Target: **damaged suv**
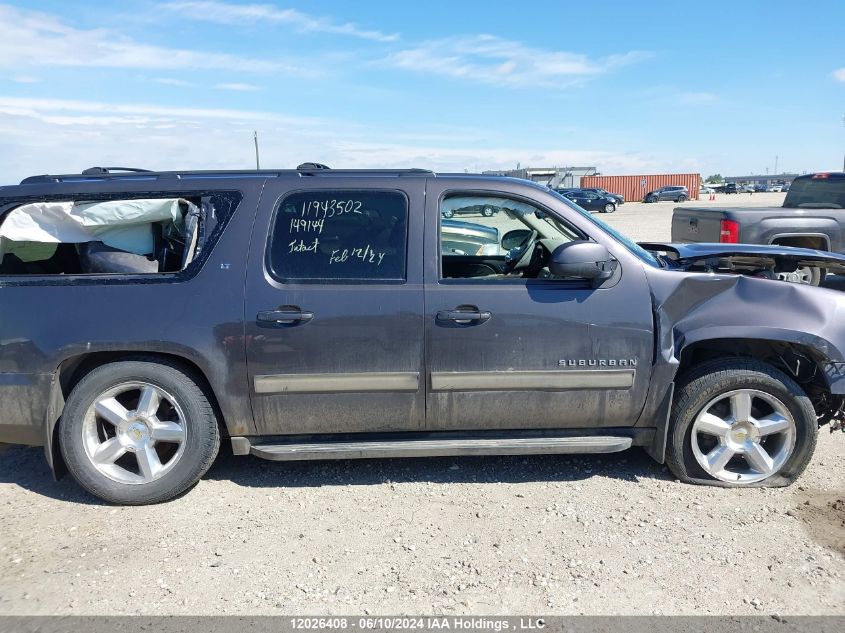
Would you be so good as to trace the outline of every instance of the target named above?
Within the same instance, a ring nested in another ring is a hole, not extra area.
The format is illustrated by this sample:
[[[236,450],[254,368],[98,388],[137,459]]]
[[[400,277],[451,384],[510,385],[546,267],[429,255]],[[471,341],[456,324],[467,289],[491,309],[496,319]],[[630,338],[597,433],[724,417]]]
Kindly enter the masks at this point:
[[[347,171],[310,163],[293,170],[233,172],[150,172],[95,168],[80,174],[32,177],[0,191],[0,442],[41,445],[56,476],[68,471],[87,491],[114,503],[138,504],[165,501],[188,489],[208,470],[224,437],[235,453],[275,460],[337,459],[434,455],[609,453],[640,445],[684,482],[736,486],[789,485],[811,460],[819,425],[841,426],[845,378],[845,297],[838,292],[777,281],[777,275],[810,265],[845,273],[845,257],[811,250],[729,244],[637,245],[555,192],[526,181],[497,177],[434,174],[423,170]],[[443,218],[477,208],[492,210],[467,222]]]

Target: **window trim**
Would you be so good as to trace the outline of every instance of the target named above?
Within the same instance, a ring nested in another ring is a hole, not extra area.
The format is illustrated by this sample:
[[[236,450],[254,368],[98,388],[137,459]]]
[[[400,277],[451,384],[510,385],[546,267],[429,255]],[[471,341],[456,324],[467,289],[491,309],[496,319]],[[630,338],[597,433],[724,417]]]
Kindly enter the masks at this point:
[[[451,278],[443,278],[443,259],[441,235],[442,220],[441,205],[445,198],[463,195],[472,196],[485,196],[505,198],[531,205],[543,212],[551,215],[564,224],[576,235],[580,235],[582,239],[593,239],[579,228],[545,205],[530,197],[503,191],[478,189],[451,189],[442,192],[438,199],[436,208],[437,220],[437,231],[436,240],[438,285],[456,285],[460,284],[475,285],[487,287],[494,286],[524,286],[541,284],[545,287],[557,287],[561,289],[588,289],[593,288],[588,280],[535,279],[529,278],[522,278],[489,280],[485,281],[483,277]]]
[[[299,285],[402,285],[408,284],[408,251],[409,241],[411,200],[405,190],[386,188],[339,188],[322,187],[294,189],[286,191],[279,195],[273,203],[273,208],[270,219],[265,243],[263,261],[265,274],[275,282],[286,286]],[[271,253],[274,240],[277,217],[283,202],[290,197],[298,194],[319,193],[329,194],[337,191],[355,193],[398,193],[405,202],[405,217],[403,275],[403,279],[348,279],[304,278],[286,278],[273,269]]]
[[[244,199],[244,192],[237,189],[220,189],[182,190],[167,190],[116,192],[94,192],[25,196],[3,200],[0,204],[0,224],[8,213],[21,206],[39,202],[61,202],[102,201],[171,198],[200,198],[218,196],[230,197],[232,204],[231,210],[224,216],[218,214],[214,231],[207,236],[200,256],[191,261],[185,269],[177,271],[146,273],[95,273],[36,275],[0,275],[0,287],[32,286],[83,285],[119,285],[129,283],[179,283],[188,281],[196,277],[204,267],[211,254],[216,248],[232,218],[236,214]]]

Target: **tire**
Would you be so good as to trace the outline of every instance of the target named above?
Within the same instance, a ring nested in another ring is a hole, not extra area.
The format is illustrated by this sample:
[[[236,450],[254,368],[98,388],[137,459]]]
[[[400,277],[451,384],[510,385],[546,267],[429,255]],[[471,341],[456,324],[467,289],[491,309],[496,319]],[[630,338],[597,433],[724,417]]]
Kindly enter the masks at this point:
[[[647,204],[648,203],[655,203],[659,201],[660,200],[656,197],[652,196],[646,199]]]
[[[489,207],[485,207],[482,211],[482,216],[485,217],[491,217],[495,214],[493,209]]]
[[[116,504],[137,505],[158,503],[172,499],[194,485],[211,466],[220,447],[220,435],[214,410],[205,394],[191,374],[179,365],[158,359],[139,359],[110,363],[96,368],[82,378],[73,389],[65,405],[59,424],[59,442],[68,471],[84,489],[103,500]],[[142,413],[146,403],[149,415]]]
[[[616,209],[616,205],[613,203],[606,203],[602,211],[604,213],[614,213]]]
[[[800,268],[793,273],[780,273],[777,275],[778,279],[788,282],[814,286],[819,286],[826,277],[828,271],[824,268],[812,267],[804,267],[804,271]],[[797,278],[791,277],[794,273],[801,276]]]
[[[680,380],[671,414],[666,457],[666,462],[672,473],[682,482],[726,487],[785,486],[795,481],[806,468],[815,450],[818,424],[814,409],[806,394],[794,380],[776,368],[755,359],[727,359],[708,362],[695,368]],[[739,398],[748,393],[752,394],[750,409],[758,425],[770,419],[781,419],[791,422],[791,428],[778,433],[761,436],[762,444],[754,439],[755,430],[745,431],[754,425],[744,423],[728,425],[730,432],[722,439],[708,435],[705,427],[696,427],[706,411],[717,413],[706,420],[719,419],[719,407],[727,406],[733,412],[733,400],[724,394],[734,393]],[[761,445],[771,460],[771,472],[755,468],[743,453],[732,453],[733,447],[742,446],[743,451],[754,443]],[[734,454],[715,475],[715,468],[705,469],[701,464],[713,455],[713,462],[720,463],[715,457],[729,453]],[[772,403],[780,403],[783,415],[774,410],[766,416]]]
[[[686,196],[682,196],[684,195],[677,197],[676,203],[682,203],[686,201],[687,200]]]
[[[451,210],[447,210],[442,212],[442,216],[445,218],[451,218],[454,216],[454,212]]]

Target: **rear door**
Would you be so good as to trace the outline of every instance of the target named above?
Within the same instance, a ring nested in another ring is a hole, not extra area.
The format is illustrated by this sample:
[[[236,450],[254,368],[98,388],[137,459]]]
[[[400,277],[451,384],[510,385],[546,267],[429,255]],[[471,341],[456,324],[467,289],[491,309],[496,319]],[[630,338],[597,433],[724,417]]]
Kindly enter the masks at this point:
[[[260,434],[288,434],[418,430],[424,425],[423,348],[422,225],[425,178],[417,176],[352,178],[327,175],[280,182],[268,181],[256,220],[249,258],[245,314],[248,370],[256,423]]]

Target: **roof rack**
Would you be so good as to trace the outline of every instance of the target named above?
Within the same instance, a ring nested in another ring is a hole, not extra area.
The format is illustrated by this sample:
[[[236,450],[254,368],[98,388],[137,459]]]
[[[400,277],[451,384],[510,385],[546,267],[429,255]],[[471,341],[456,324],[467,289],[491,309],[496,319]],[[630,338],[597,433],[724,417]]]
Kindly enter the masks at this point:
[[[98,167],[87,169],[81,173],[73,174],[51,175],[47,174],[28,177],[22,180],[20,184],[33,184],[114,180],[192,180],[214,178],[276,178],[284,176],[298,176],[302,177],[323,176],[363,175],[382,176],[413,176],[434,175],[433,171],[421,169],[331,169],[318,163],[303,163],[296,169],[272,170],[194,170],[158,172],[134,168]]]
[[[123,167],[92,167],[81,171],[82,175],[95,175],[108,174],[116,172],[148,173],[151,173],[151,170],[137,168]]]

